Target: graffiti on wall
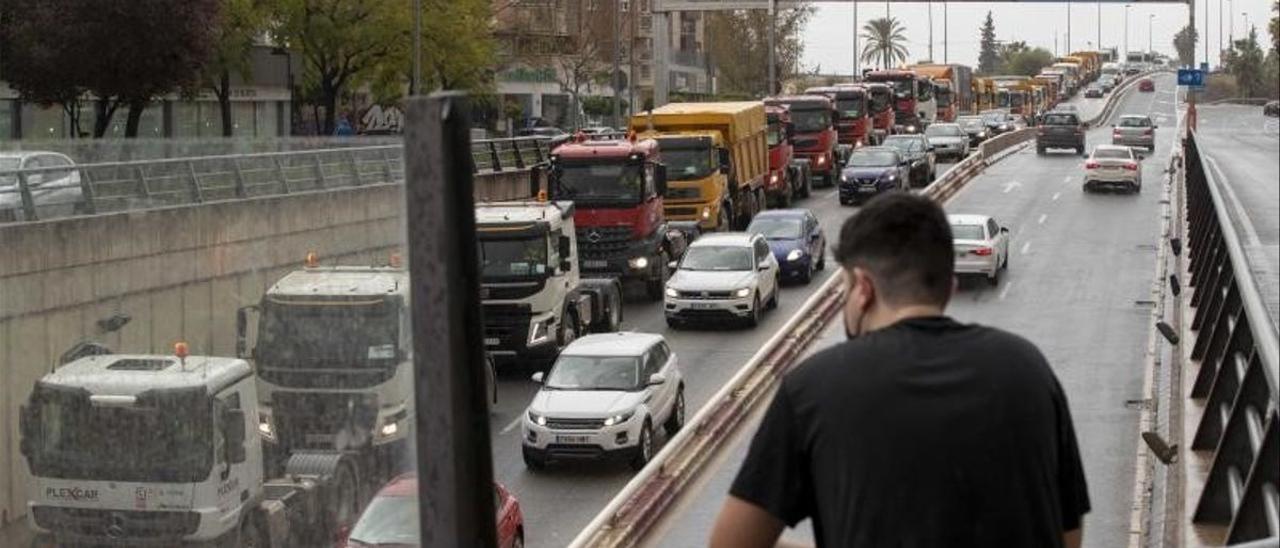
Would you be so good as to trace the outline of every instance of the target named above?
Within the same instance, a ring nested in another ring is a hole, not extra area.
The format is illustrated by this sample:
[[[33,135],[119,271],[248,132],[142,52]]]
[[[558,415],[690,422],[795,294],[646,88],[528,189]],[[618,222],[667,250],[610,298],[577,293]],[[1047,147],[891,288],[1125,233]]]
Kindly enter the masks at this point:
[[[372,135],[397,134],[402,133],[404,121],[403,113],[398,106],[373,104],[366,108],[360,116],[357,130],[359,134]]]

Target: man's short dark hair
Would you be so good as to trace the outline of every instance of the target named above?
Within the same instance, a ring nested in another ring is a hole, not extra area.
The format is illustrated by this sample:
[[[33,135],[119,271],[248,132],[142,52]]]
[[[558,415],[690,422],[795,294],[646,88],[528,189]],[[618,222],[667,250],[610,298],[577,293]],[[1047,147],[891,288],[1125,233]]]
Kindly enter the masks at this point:
[[[950,297],[954,272],[953,236],[944,210],[931,199],[918,195],[896,192],[873,198],[857,213],[844,222],[834,257],[847,269],[863,268],[871,274],[883,299],[898,306],[918,304],[945,305]]]

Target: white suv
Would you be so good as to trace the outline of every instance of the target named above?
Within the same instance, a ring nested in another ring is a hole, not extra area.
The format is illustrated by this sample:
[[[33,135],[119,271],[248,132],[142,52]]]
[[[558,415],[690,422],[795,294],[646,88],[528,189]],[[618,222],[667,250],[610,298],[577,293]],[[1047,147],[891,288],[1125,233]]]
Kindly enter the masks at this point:
[[[616,458],[626,460],[638,471],[655,455],[654,430],[660,425],[670,437],[683,426],[685,418],[684,384],[676,356],[661,335],[625,332],[592,335],[575,340],[562,351],[548,374],[534,373],[533,380],[543,385],[528,408],[522,422],[522,457],[530,470],[540,470],[553,460]]]
[[[666,284],[664,308],[667,324],[674,329],[692,321],[705,321],[743,319],[752,327],[758,325],[764,308],[777,308],[780,288],[780,268],[765,238],[758,234],[736,233],[705,234],[690,245],[670,280]]]

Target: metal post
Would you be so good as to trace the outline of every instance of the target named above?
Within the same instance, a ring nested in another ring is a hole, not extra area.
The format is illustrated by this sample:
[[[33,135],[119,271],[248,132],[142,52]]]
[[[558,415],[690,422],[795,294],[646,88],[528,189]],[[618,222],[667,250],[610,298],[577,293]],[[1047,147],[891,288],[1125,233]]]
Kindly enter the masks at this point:
[[[420,538],[424,547],[495,547],[496,537],[492,460],[483,345],[483,329],[478,267],[470,145],[470,103],[459,93],[437,93],[409,101],[405,134],[406,185],[406,220],[414,352],[413,351]]]
[[[933,26],[934,28],[932,17],[932,0],[928,0],[927,4],[928,24],[929,28],[928,37],[928,60],[932,63],[934,59],[933,42]]]
[[[1097,5],[1097,43],[1096,41],[1098,51],[1103,51],[1103,47],[1101,39],[1102,31],[1102,4],[1101,0],[1098,0]]]
[[[319,153],[318,154],[313,155],[313,164],[316,180],[316,189],[322,189],[326,187],[326,182],[322,164]]]
[[[18,180],[18,188],[22,205],[23,215],[23,220],[28,221],[38,220],[37,212],[26,173],[20,172],[17,174]],[[41,173],[42,180],[45,175]]]
[[[613,25],[613,38],[612,69],[610,81],[613,97],[612,105],[613,127],[621,127],[621,93],[620,86],[621,38],[621,0],[615,0],[614,4]]]
[[[944,28],[943,44],[944,60],[944,64],[949,64],[948,31],[948,4],[947,0],[944,0],[943,4],[944,10],[943,16]]]
[[[668,60],[670,46],[669,37],[670,12],[662,11],[662,0],[654,0],[652,8],[653,34],[653,69],[652,73],[653,83],[653,104],[655,108],[668,103],[669,87]]]
[[[1219,53],[1220,63],[1225,50],[1223,47],[1223,0],[1218,0],[1219,10],[1219,34],[1218,38],[1219,46]]]
[[[1064,48],[1064,55],[1069,55],[1071,52],[1071,32],[1072,28],[1071,21],[1071,1],[1067,0],[1067,21],[1066,38]]]
[[[1128,22],[1128,18],[1131,5],[1127,3],[1124,7],[1124,63],[1127,64],[1129,50],[1128,33],[1129,29]]]
[[[767,45],[768,49],[767,60],[767,95],[774,95],[777,91],[776,56],[776,32],[776,0],[769,0],[767,11]]]
[[[858,47],[858,0],[853,0],[853,75],[855,80],[860,79],[860,53]]]
[[[1203,41],[1204,59],[1205,64],[1210,62],[1208,36],[1209,6],[1209,0],[1203,0],[1204,6],[1204,21],[1205,31],[1203,36],[1201,37]]]
[[[1148,37],[1148,50],[1147,52],[1149,56],[1153,51],[1153,22],[1156,14],[1149,14]]]
[[[231,158],[231,161],[235,177],[235,187],[234,191],[236,198],[243,198],[247,197],[246,183],[243,171],[239,161],[235,158]]]
[[[1233,0],[1227,0],[1228,4],[1228,15],[1229,19],[1228,28],[1228,48],[1234,48],[1234,17]]]
[[[421,93],[420,87],[421,83],[422,46],[421,42],[422,32],[422,17],[421,0],[413,0],[414,17],[413,15],[414,34],[412,43],[414,50],[412,58],[413,62],[412,71],[412,80],[410,84],[410,95],[417,95]]]
[[[199,183],[198,177],[194,168],[194,162],[189,160],[187,162],[190,189],[192,203],[201,203],[204,201],[202,189]]]

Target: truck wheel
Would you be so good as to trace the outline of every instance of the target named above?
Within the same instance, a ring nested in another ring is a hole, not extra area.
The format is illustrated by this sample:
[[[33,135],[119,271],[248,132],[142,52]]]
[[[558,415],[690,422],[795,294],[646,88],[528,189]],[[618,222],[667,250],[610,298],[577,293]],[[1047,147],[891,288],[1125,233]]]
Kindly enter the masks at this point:
[[[260,528],[252,517],[248,517],[242,522],[238,535],[237,546],[243,548],[258,548],[265,547],[266,543],[263,541]]]
[[[669,274],[668,271],[668,264],[670,260],[668,253],[664,250],[659,255],[659,264],[658,266],[659,274],[656,278],[648,280],[646,288],[647,296],[650,301],[659,301],[663,299],[665,289]],[[616,331],[616,326],[614,328],[608,331]],[[611,309],[611,317],[613,312]]]
[[[334,504],[333,508],[334,526],[352,525],[358,517],[359,511],[358,488],[355,476],[350,467],[345,465],[339,467],[334,476]]]
[[[685,421],[685,404],[684,389],[682,385],[678,390],[672,411],[664,425],[664,429],[668,437],[674,436],[682,427]]]
[[[727,232],[731,229],[727,204],[722,204],[717,220],[715,231],[720,232]]]
[[[811,196],[812,192],[812,180],[809,172],[807,170],[802,173],[802,184],[802,189],[801,193],[803,197],[807,198]]]
[[[630,465],[633,470],[639,471],[647,464],[652,457],[653,453],[653,443],[652,428],[650,423],[646,421],[642,428],[641,434],[637,444],[636,452],[636,456],[631,460]]]

